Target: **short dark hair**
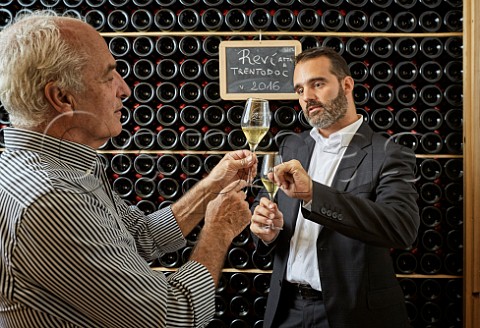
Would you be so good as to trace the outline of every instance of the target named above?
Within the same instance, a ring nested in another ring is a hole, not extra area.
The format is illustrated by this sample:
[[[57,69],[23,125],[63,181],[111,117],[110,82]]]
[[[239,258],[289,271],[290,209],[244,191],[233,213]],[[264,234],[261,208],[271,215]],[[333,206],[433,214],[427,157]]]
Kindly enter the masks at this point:
[[[348,65],[345,59],[337,52],[333,48],[320,46],[322,47],[318,47],[310,48],[302,52],[295,57],[295,64],[312,59],[324,56],[330,59],[331,67],[330,66],[331,73],[341,80],[347,76],[351,76],[350,70]]]

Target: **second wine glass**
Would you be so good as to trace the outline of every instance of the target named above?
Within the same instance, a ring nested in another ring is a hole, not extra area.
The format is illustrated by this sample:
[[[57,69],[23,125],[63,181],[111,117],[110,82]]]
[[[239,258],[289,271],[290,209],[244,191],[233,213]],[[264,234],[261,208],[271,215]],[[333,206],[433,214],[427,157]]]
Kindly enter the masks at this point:
[[[256,98],[248,98],[246,102],[241,121],[241,127],[246,137],[250,147],[250,151],[255,152],[255,149],[268,131],[270,127],[271,117],[272,117],[269,106],[268,100]]]
[[[263,157],[260,174],[261,181],[269,195],[269,199],[273,202],[275,198],[277,192],[280,187],[268,178],[268,174],[274,171],[274,168],[282,163],[282,158],[280,154],[276,153],[274,154],[265,154]],[[272,224],[264,226],[264,229],[281,230],[283,228],[275,226],[272,222]]]

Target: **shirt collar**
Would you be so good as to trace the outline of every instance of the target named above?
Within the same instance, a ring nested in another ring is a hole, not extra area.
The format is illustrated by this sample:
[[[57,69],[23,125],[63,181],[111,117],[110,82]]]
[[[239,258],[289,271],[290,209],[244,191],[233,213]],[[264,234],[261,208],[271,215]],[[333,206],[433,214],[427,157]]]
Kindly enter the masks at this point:
[[[19,150],[33,151],[44,154],[62,161],[76,169],[84,171],[92,171],[95,167],[97,158],[97,154],[95,150],[89,146],[65,140],[55,138],[51,136],[33,131],[16,128],[4,128],[4,134],[5,148],[10,151]]]
[[[353,137],[356,133],[363,121],[363,117],[360,115],[356,121],[345,127],[333,133],[327,138],[320,134],[317,128],[313,128],[310,132],[311,137],[318,143],[319,141],[323,146],[323,151],[329,152],[338,153],[339,150],[349,145]]]

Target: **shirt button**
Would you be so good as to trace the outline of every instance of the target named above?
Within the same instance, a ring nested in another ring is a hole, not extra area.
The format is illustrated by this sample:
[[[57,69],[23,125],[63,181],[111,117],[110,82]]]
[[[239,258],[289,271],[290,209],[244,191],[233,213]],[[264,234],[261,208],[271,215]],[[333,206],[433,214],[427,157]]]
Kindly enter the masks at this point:
[[[322,207],[321,210],[321,214],[324,214],[325,215],[327,211],[326,208]]]
[[[337,219],[338,215],[338,213],[337,212],[333,212],[332,214],[332,218]]]
[[[343,215],[342,214],[338,214],[338,220],[342,220],[343,219]]]
[[[327,215],[329,217],[331,217],[332,213],[332,211],[331,210],[327,210],[326,216]]]

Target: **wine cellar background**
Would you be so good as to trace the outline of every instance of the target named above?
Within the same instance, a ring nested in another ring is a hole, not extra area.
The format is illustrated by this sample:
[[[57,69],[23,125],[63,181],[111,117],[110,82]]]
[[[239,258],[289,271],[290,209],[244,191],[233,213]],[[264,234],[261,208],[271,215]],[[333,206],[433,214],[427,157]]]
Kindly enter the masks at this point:
[[[124,199],[148,213],[173,202],[210,171],[227,150],[249,148],[239,124],[245,101],[225,101],[220,98],[218,75],[218,46],[222,40],[257,40],[294,39],[300,41],[303,49],[321,45],[333,47],[344,56],[349,64],[356,83],[354,95],[358,111],[375,131],[381,132],[392,141],[414,149],[417,156],[416,185],[420,196],[421,226],[416,243],[408,249],[391,251],[399,281],[403,289],[409,316],[413,327],[463,327],[464,284],[463,141],[463,0],[130,0],[0,0],[0,30],[24,10],[48,9],[83,18],[103,35],[117,62],[118,70],[132,90],[132,96],[124,101],[121,135],[112,139],[99,150],[114,188]],[[216,316],[208,327],[261,327],[272,259],[256,255],[248,228],[232,242],[216,298]],[[292,100],[273,100],[269,102],[273,113],[271,129],[258,148],[259,154],[276,151],[284,135],[310,129],[297,102]],[[167,254],[150,265],[155,269],[170,272],[185,262],[200,230],[199,225],[188,237],[188,245],[178,252]],[[1,129],[9,124],[8,117],[0,106],[0,149],[3,145]],[[257,195],[250,190],[249,202]]]

